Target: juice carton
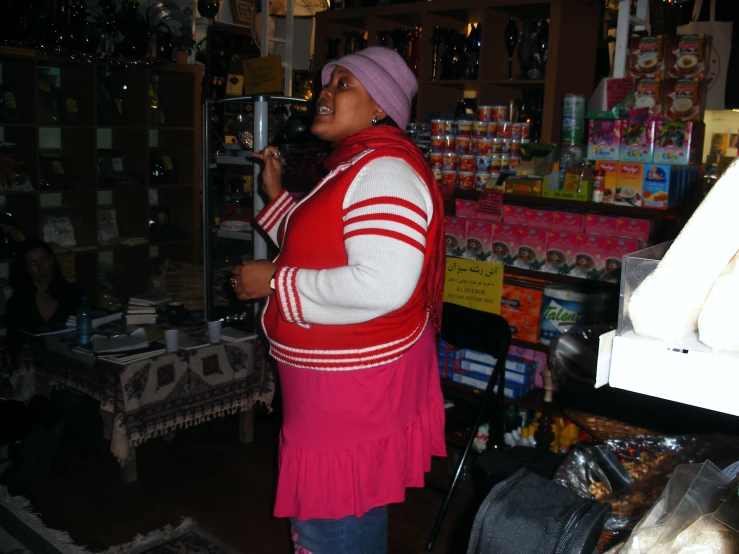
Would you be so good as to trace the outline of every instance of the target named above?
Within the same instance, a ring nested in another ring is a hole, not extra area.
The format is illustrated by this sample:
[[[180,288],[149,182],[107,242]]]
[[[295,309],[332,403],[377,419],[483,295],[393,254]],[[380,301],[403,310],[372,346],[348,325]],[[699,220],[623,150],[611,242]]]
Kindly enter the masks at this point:
[[[527,208],[526,211],[526,221],[525,226],[532,228],[549,229],[553,228],[554,224],[554,216],[555,212],[546,210],[539,210]]]
[[[610,160],[617,161],[619,157],[621,130],[622,121],[618,120],[590,119],[589,123],[588,132],[588,152],[587,157],[591,160]]]
[[[539,317],[528,313],[509,309],[501,306],[500,314],[506,321],[510,327],[511,331],[511,336],[516,339],[534,342],[538,342],[539,326]]]
[[[575,277],[590,279],[600,279],[603,273],[604,259],[602,245],[599,236],[583,234],[576,235],[577,248],[575,254],[574,266],[569,274]]]
[[[466,249],[464,257],[469,259],[481,261],[489,261],[491,254],[493,231],[493,223],[475,220],[466,220]]]
[[[636,83],[634,95],[634,100],[635,108],[648,110],[649,116],[658,116],[662,113],[664,93],[664,81],[660,78],[649,78],[647,79],[639,79]],[[622,128],[622,136],[623,134],[623,126]]]
[[[541,310],[543,295],[543,286],[529,285],[522,279],[511,279],[506,277],[502,286],[501,299],[501,307],[505,307],[512,310],[516,310],[528,313],[538,317]]]
[[[552,273],[569,274],[574,266],[575,256],[575,252],[577,248],[577,238],[580,234],[558,231],[549,231],[547,234],[547,251],[545,263],[541,270],[547,272]]]
[[[526,225],[527,220],[526,213],[526,208],[522,206],[504,205],[503,217],[503,221],[508,224],[515,225]]]
[[[660,36],[632,37],[630,44],[629,61],[629,75],[634,78],[653,77],[664,77],[665,73],[665,67],[664,36]]]
[[[667,51],[665,59],[667,74],[670,78],[690,78],[705,79],[707,70],[707,64],[710,57],[711,47],[711,36],[697,34],[695,35],[673,35],[667,43]]]
[[[619,205],[634,206],[638,207],[642,205],[643,180],[644,176],[644,164],[640,163],[626,162],[618,162],[617,184],[614,199],[614,203]]]
[[[477,207],[477,203],[471,200],[455,199],[455,216],[459,218],[472,219],[476,218]]]
[[[616,187],[617,189],[618,162],[608,161],[596,161],[596,169],[604,171],[605,175],[605,180],[604,203],[613,203]]]
[[[463,257],[465,252],[466,238],[466,220],[461,218],[445,217],[445,239],[446,255],[454,257]]]
[[[594,235],[616,237],[618,236],[618,217],[603,216],[595,214],[588,214],[586,221],[585,232],[589,235]]]
[[[666,209],[675,205],[678,194],[676,184],[677,176],[674,166],[663,164],[647,164],[645,167],[643,185],[643,205],[647,207],[662,209]]]
[[[664,116],[667,120],[690,121],[700,121],[702,118],[702,106],[704,101],[703,84],[700,79],[694,78],[690,79],[670,79],[665,82],[665,95]]]
[[[585,226],[586,218],[584,214],[579,214],[575,213],[558,211],[554,215],[552,230],[579,233],[583,232]],[[615,162],[613,164],[615,167]]]
[[[677,165],[686,165],[693,162],[699,162],[701,156],[705,124],[697,121],[665,121],[657,121],[655,129],[654,163]]]
[[[499,262],[508,265],[513,265],[517,259],[517,251],[516,242],[519,233],[518,230],[522,226],[504,224],[494,224],[492,252],[492,256],[490,261]]]
[[[606,237],[601,237],[601,248],[603,249],[604,269],[600,279],[611,282],[619,282],[621,275],[621,269],[623,256],[638,250],[638,245],[637,241],[626,239]]]
[[[647,123],[635,122],[628,122],[624,121],[622,127],[620,147],[619,160],[624,162],[628,161],[645,163],[653,161],[654,141],[654,122]]]
[[[652,228],[652,220],[626,217],[618,217],[618,233],[614,236],[621,238],[626,238],[636,240],[639,244],[640,249],[650,244]]]
[[[538,270],[544,265],[545,261],[547,238],[547,229],[524,227],[517,227],[514,231],[516,238],[514,242],[514,246],[517,258],[513,265],[525,269]]]

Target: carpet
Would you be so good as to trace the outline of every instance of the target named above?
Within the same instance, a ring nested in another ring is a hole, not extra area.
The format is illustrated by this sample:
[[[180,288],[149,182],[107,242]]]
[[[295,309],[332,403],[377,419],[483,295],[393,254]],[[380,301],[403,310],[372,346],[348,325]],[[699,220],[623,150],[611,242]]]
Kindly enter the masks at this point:
[[[33,512],[29,501],[20,497],[10,497],[5,487],[0,487],[0,554],[94,554],[85,548],[74,543],[70,536],[63,531],[46,528],[37,514]],[[137,535],[130,543],[111,547],[97,554],[240,554],[237,550],[223,543],[198,527],[194,520],[185,518],[178,527],[167,526],[143,535]]]

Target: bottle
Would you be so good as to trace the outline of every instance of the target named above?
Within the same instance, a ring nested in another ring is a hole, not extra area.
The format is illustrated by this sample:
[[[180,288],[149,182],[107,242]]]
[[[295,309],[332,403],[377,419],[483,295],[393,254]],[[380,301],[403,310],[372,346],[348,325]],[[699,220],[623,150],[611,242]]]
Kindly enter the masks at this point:
[[[91,341],[92,321],[89,308],[87,304],[87,297],[81,297],[82,304],[77,312],[76,319],[77,343],[80,346],[89,346]]]
[[[592,201],[596,203],[602,203],[604,199],[605,185],[605,170],[595,170],[593,180],[593,186]]]

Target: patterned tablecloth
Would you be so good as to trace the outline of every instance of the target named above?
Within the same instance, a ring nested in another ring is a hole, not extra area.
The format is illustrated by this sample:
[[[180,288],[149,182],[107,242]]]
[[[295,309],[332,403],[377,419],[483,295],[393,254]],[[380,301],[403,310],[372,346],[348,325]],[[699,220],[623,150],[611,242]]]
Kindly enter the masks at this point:
[[[212,345],[199,349],[157,356],[124,366],[71,351],[69,340],[62,334],[33,340],[23,352],[15,384],[15,399],[26,400],[39,390],[41,380],[82,392],[100,401],[102,410],[112,414],[114,423],[110,449],[119,461],[126,460],[130,448],[175,429],[187,427],[218,417],[250,409],[256,403],[264,403],[269,409],[274,393],[274,372],[259,340]]]

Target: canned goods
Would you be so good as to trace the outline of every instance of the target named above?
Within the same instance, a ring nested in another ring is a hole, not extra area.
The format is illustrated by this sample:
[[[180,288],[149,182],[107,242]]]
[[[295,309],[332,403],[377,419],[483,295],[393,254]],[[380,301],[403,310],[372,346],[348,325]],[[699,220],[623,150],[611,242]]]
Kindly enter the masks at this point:
[[[493,189],[498,188],[498,182],[500,178],[500,172],[498,171],[491,171],[490,176],[487,182],[487,188]]]
[[[474,188],[477,190],[482,190],[487,188],[487,184],[490,177],[490,172],[476,172],[474,176],[475,181]]]
[[[512,170],[516,170],[519,166],[520,162],[520,158],[511,156],[509,165],[509,169]]]
[[[520,141],[518,140],[512,140],[510,144],[510,152],[511,158],[517,157],[516,158],[520,157]]]
[[[476,159],[475,155],[458,155],[458,170],[461,172],[474,172],[476,167]]]
[[[444,153],[442,156],[442,171],[456,171],[458,166],[458,157],[456,153]]]
[[[472,121],[464,120],[458,120],[455,122],[456,128],[456,134],[459,136],[471,136],[472,132],[473,125]]]
[[[440,169],[438,170],[433,170],[433,174],[437,184],[441,184],[442,182],[443,173]]]
[[[494,154],[491,156],[490,167],[491,171],[498,171],[498,173],[501,169],[502,158],[500,154]]]
[[[497,105],[492,107],[493,120],[500,122],[503,121],[508,121],[509,117],[508,107],[503,105]]]
[[[437,152],[446,153],[454,151],[454,136],[450,135],[437,135],[431,137],[431,152]]]
[[[585,133],[585,98],[583,95],[569,94],[565,94],[563,101],[562,115],[561,142],[564,145],[579,145],[583,144]]]
[[[476,158],[476,171],[489,171],[491,162],[491,155],[480,155],[479,152]]]
[[[493,106],[482,105],[478,106],[477,113],[477,119],[481,121],[494,121],[493,114]]]
[[[454,150],[458,155],[470,153],[470,151],[472,140],[470,136],[456,136],[455,139],[455,145]]]
[[[436,171],[442,169],[442,160],[443,156],[441,152],[433,152],[429,154],[429,162],[432,170]]]
[[[469,190],[474,188],[475,184],[475,173],[471,172],[459,172],[457,175],[457,184],[458,188],[465,190]]]
[[[476,147],[478,155],[488,155],[492,153],[493,145],[493,139],[487,138],[481,138],[476,140]]]
[[[497,136],[498,121],[490,121],[489,123],[488,121],[487,136],[489,138],[496,138]]]
[[[502,156],[503,155],[510,155],[511,151],[511,147],[512,141],[508,140],[504,140],[503,143],[501,151]]]
[[[508,171],[510,168],[510,155],[505,155],[505,154],[501,156],[501,171]]]
[[[447,134],[445,124],[445,120],[439,119],[433,119],[431,122],[431,136],[437,136]]]
[[[522,141],[524,139],[528,140],[530,139],[531,129],[531,124],[529,123],[521,123],[521,137]]]
[[[442,177],[441,181],[442,189],[451,191],[456,185],[457,175],[456,171],[442,171]]]
[[[522,124],[520,123],[513,123],[512,126],[511,134],[511,138],[514,140],[520,140],[522,135]]]
[[[503,150],[504,140],[499,138],[494,138],[493,141],[491,152],[493,154],[501,154]]]
[[[513,124],[509,122],[505,121],[499,121],[497,129],[497,137],[506,140],[511,140]]]
[[[472,133],[473,137],[488,137],[488,130],[489,122],[483,121],[474,121],[473,124]]]

